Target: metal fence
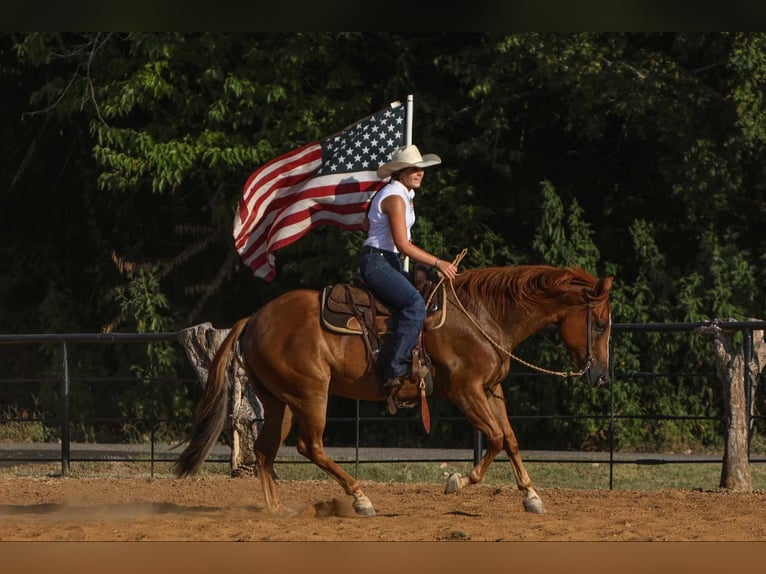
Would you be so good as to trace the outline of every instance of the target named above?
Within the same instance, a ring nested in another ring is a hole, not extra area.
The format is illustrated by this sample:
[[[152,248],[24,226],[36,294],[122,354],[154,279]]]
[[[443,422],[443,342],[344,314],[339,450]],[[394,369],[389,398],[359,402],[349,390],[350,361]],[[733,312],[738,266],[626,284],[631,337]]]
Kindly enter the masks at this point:
[[[4,384],[52,385],[58,389],[58,413],[38,422],[58,427],[60,443],[43,445],[24,442],[20,444],[7,443],[0,445],[0,463],[39,462],[61,462],[61,474],[68,475],[71,462],[149,462],[153,476],[155,463],[173,461],[178,457],[173,448],[157,440],[156,431],[161,424],[185,424],[188,420],[157,417],[151,410],[140,417],[122,422],[139,425],[148,430],[148,443],[136,445],[106,445],[77,443],[72,438],[72,384],[114,383],[114,378],[79,378],[70,376],[72,362],[77,362],[72,350],[77,344],[108,344],[171,341],[178,344],[178,333],[141,334],[135,333],[112,333],[108,334],[34,334],[0,335],[0,345],[5,349],[18,345],[59,346],[60,372],[52,377],[23,376],[0,379],[0,393]],[[707,419],[721,423],[723,415],[710,417],[672,413],[615,413],[615,390],[625,379],[679,376],[699,376],[715,378],[715,372],[691,373],[660,373],[620,372],[611,364],[610,407],[608,412],[579,415],[603,421],[609,429],[607,450],[558,452],[542,450],[523,452],[525,462],[556,463],[603,463],[609,465],[609,487],[613,487],[614,467],[620,464],[659,465],[669,463],[687,464],[721,462],[721,456],[715,455],[642,454],[617,452],[613,439],[615,426],[621,420],[633,419],[652,420],[696,420]],[[467,427],[471,448],[428,449],[367,448],[360,446],[360,428],[362,424],[385,417],[362,416],[357,402],[354,416],[328,417],[328,425],[333,423],[354,424],[357,443],[350,447],[335,447],[328,443],[328,452],[339,460],[357,465],[376,462],[458,462],[472,460],[476,464],[481,457],[483,449],[481,433]],[[613,324],[612,347],[623,333],[650,332],[691,332],[718,324],[714,322],[679,323]],[[741,331],[743,340],[742,349],[748,360],[751,352],[753,332],[766,330],[766,322],[758,321],[726,322],[726,329]],[[190,367],[188,375],[168,380],[149,379],[147,392],[154,393],[158,386],[165,384],[184,384],[198,391],[202,388]],[[749,423],[749,428],[756,428],[755,423],[765,420],[762,414],[751,414],[750,406],[755,399],[749,391],[760,386],[760,373],[747,373],[759,379],[746,385]],[[512,422],[535,419],[557,420],[570,417],[554,414],[535,413],[511,416]],[[0,422],[34,422],[29,417],[0,412]],[[222,445],[209,459],[214,462],[228,463],[227,448]],[[752,456],[748,454],[750,463],[765,463],[766,458]],[[398,422],[417,424],[418,419],[412,417]],[[454,420],[466,421],[457,415]],[[134,382],[148,383],[136,378]],[[509,377],[520,376],[512,372]]]

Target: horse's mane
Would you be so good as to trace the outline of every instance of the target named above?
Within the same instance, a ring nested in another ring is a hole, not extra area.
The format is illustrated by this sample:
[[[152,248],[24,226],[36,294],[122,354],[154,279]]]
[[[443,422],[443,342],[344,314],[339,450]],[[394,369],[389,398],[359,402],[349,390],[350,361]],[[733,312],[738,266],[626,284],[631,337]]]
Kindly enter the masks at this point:
[[[458,275],[454,281],[455,291],[461,301],[467,306],[480,303],[499,315],[507,312],[512,303],[524,307],[576,291],[581,292],[593,290],[598,280],[582,268],[574,267],[557,267],[545,265],[520,265],[522,266],[492,267],[466,270]]]

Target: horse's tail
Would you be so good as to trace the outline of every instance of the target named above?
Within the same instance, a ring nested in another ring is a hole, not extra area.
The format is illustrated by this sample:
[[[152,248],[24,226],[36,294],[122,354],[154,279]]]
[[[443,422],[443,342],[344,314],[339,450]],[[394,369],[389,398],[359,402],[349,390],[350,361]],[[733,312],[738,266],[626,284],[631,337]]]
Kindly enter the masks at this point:
[[[234,352],[234,347],[250,318],[249,316],[238,321],[231,329],[214,356],[208,371],[208,376],[203,395],[195,410],[193,423],[186,447],[174,464],[174,474],[178,477],[190,476],[197,473],[222,432],[227,413],[229,394],[227,390],[226,370],[231,356]]]

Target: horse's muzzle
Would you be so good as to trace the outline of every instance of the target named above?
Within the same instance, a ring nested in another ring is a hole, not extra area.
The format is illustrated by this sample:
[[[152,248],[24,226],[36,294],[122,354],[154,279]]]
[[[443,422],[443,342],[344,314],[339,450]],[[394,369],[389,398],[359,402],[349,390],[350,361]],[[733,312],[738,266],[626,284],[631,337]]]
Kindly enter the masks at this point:
[[[597,378],[595,382],[595,386],[598,387],[604,386],[608,384],[609,380],[608,376],[606,374],[602,374],[597,377]]]
[[[592,364],[591,367],[584,373],[584,377],[587,383],[592,386],[596,387],[600,387],[605,385],[609,382],[609,378],[607,373],[600,369],[594,369]]]

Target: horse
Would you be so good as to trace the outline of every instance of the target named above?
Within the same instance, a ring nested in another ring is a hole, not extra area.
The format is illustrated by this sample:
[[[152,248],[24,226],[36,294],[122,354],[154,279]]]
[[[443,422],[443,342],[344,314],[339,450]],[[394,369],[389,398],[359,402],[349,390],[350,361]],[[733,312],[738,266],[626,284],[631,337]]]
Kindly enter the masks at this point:
[[[611,306],[609,295],[614,276],[597,278],[579,267],[559,267],[544,265],[522,265],[465,269],[452,281],[441,279],[446,292],[445,317],[439,327],[422,331],[423,345],[430,360],[433,398],[450,400],[485,438],[485,454],[467,474],[454,473],[448,477],[444,493],[456,493],[468,486],[480,483],[501,449],[509,455],[518,489],[524,493],[523,507],[526,512],[544,514],[544,506],[521,459],[519,445],[509,419],[502,384],[509,372],[515,346],[550,325],[558,326],[559,335],[577,372],[550,372],[564,376],[579,375],[593,387],[608,383]],[[357,516],[375,516],[376,510],[359,483],[326,453],[323,442],[329,395],[368,401],[384,401],[380,370],[369,369],[369,349],[359,335],[333,332],[320,322],[321,298],[318,290],[298,289],[283,293],[235,323],[212,359],[203,396],[196,407],[186,446],[172,468],[178,478],[197,474],[220,434],[227,415],[226,368],[239,351],[250,383],[263,408],[264,422],[254,444],[256,467],[268,513],[290,512],[279,498],[274,467],[277,451],[297,422],[297,451],[335,480],[350,497]]]

